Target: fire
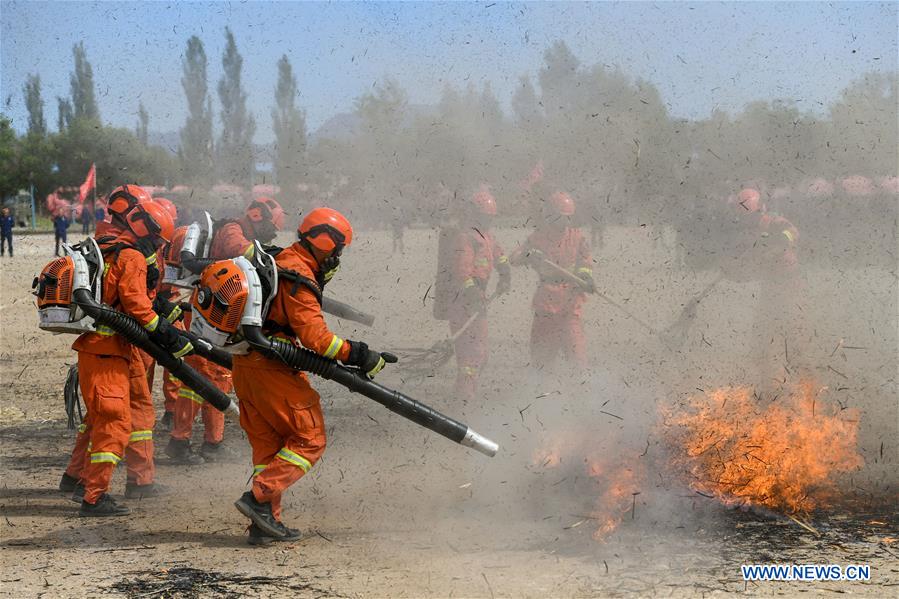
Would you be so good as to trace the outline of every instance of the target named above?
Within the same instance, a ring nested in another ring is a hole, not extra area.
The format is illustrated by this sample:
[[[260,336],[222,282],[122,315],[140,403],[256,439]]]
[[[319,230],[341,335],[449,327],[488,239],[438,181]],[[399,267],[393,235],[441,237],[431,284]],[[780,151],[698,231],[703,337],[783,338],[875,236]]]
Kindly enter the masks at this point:
[[[761,506],[791,514],[810,511],[827,505],[835,491],[835,475],[860,468],[864,462],[857,449],[858,410],[842,408],[818,397],[825,390],[806,380],[786,397],[762,400],[748,387],[723,388],[692,397],[686,407],[669,407],[663,410],[664,435],[672,452],[672,464],[686,476],[692,489],[701,494],[714,497],[728,505]]]
[[[616,460],[587,459],[587,472],[602,489],[590,516],[599,522],[599,526],[593,534],[594,539],[601,541],[617,528],[626,515],[633,512],[636,506],[636,499],[640,492],[640,485],[644,479],[643,462],[634,456],[629,456],[624,460],[620,455]]]

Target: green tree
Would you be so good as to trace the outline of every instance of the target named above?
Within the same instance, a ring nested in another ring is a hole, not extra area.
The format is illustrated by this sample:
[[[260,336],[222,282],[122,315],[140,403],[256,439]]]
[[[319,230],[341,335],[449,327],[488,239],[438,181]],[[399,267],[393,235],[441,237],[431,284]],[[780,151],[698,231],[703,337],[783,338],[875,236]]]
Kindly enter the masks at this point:
[[[148,132],[149,114],[141,101],[138,108],[138,122],[136,128],[136,135],[139,141],[144,145],[148,145]]]
[[[60,133],[64,132],[70,125],[74,117],[71,101],[67,98],[57,96],[58,110],[58,119],[57,128]]]
[[[188,117],[180,132],[181,143],[179,153],[183,181],[199,184],[212,183],[214,166],[213,155],[212,112],[211,101],[208,95],[207,70],[207,60],[202,42],[197,36],[192,36],[187,42],[187,46],[182,62],[183,75],[181,81],[188,104]]]
[[[234,36],[230,29],[225,28],[226,46],[222,59],[224,74],[217,87],[221,106],[222,131],[218,147],[220,174],[223,180],[241,185],[250,185],[254,171],[253,138],[255,131],[255,122],[252,116],[248,113],[246,105],[246,95],[242,88],[241,77],[243,59],[238,52]]]
[[[28,75],[23,91],[25,98],[25,104],[29,115],[28,122],[28,132],[42,136],[46,135],[47,131],[46,122],[44,116],[44,103],[41,94],[41,81],[39,75]]]
[[[17,192],[23,184],[17,162],[17,153],[16,149],[17,141],[15,132],[12,127],[10,119],[0,113],[0,198],[4,198]]]
[[[278,80],[275,92],[276,107],[272,110],[273,126],[276,139],[275,175],[283,194],[295,194],[297,185],[303,177],[305,164],[304,160],[307,146],[305,114],[294,105],[297,94],[297,82],[288,59],[285,54],[278,62]]]
[[[96,99],[92,67],[87,58],[83,40],[73,47],[75,70],[70,76],[71,97],[74,119],[84,118],[98,121],[100,117]]]

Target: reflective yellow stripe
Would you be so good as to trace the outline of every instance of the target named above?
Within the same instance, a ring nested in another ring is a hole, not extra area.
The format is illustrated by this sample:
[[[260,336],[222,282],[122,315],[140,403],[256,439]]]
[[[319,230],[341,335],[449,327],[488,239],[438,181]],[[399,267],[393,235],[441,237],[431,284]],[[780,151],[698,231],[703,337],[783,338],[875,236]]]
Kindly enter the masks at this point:
[[[250,259],[253,257],[255,249],[254,245],[251,244],[243,254],[244,258]]]
[[[501,255],[498,259],[498,263],[501,264],[509,263],[508,262],[509,260],[507,256],[503,255]]]
[[[260,465],[254,465],[253,474],[254,477],[259,475],[267,466],[266,464],[262,464]]]
[[[481,267],[489,265],[490,261],[486,258],[481,257],[475,260],[476,267],[477,266]]]
[[[121,458],[115,454],[111,452],[98,452],[94,453],[91,453],[90,461],[92,464],[97,463],[111,463],[116,466],[121,460]]]
[[[147,265],[157,264],[157,257],[156,253],[155,253],[150,256],[147,256],[145,259]]]
[[[175,358],[180,358],[190,353],[193,349],[192,344],[188,343],[180,350],[172,354]]]
[[[153,319],[148,323],[144,325],[144,328],[150,331],[155,331],[157,328],[159,321],[159,316],[155,315]]]
[[[198,394],[191,389],[187,387],[181,387],[178,392],[178,396],[186,398],[198,404],[203,404],[205,400]]]
[[[103,336],[113,336],[117,333],[112,329],[108,327],[103,325],[96,326],[96,333]]]
[[[153,438],[153,430],[137,430],[139,431],[134,431],[130,434],[129,441],[132,443],[142,441],[151,441]]]
[[[783,230],[782,232],[785,237],[791,242],[795,242],[794,236],[791,231],[787,230]]]
[[[305,472],[308,472],[312,465],[308,460],[296,453],[286,448],[282,448],[277,454],[276,456],[287,462],[300,468]]]
[[[178,378],[171,374],[169,374],[168,377],[167,377],[170,382],[174,383],[178,383],[182,382]]]
[[[475,282],[473,278],[469,278],[465,280],[463,284],[463,288],[466,289],[474,286]]]
[[[331,359],[335,358],[339,352],[343,345],[344,341],[334,334],[332,340],[327,349],[322,356]]]
[[[110,269],[111,267],[111,263],[107,263],[104,263],[103,276],[105,277]]]
[[[576,271],[577,274],[591,274],[592,276],[592,269],[587,267],[579,267]]]
[[[476,367],[469,366],[465,366],[461,368],[461,369],[464,374],[468,376],[474,376],[478,374],[478,368]]]
[[[87,425],[84,423],[83,423],[78,426],[78,432],[80,433],[84,433],[87,429]]]

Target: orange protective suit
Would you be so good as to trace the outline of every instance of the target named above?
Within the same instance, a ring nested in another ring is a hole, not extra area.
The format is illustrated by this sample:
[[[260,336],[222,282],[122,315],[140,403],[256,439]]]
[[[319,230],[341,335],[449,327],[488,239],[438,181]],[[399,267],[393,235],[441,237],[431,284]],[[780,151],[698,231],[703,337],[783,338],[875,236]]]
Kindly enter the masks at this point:
[[[476,231],[470,227],[458,231],[454,244],[452,275],[453,285],[459,292],[460,301],[452,302],[448,311],[450,331],[452,335],[465,326],[473,312],[461,299],[473,287],[482,301],[486,301],[486,289],[489,278],[495,266],[508,263],[507,258],[490,231]],[[476,395],[480,371],[487,362],[489,349],[489,335],[486,309],[476,317],[463,334],[456,339],[454,347],[457,364],[456,393],[465,401],[472,400]]]
[[[108,490],[114,468],[125,454],[127,444],[129,482],[146,485],[154,478],[152,429],[155,418],[143,363],[138,350],[110,329],[100,326],[95,333],[83,333],[72,346],[78,353],[80,389],[87,408],[86,427],[80,440],[83,446],[85,434],[89,436],[87,463],[79,476],[85,487],[85,502],[94,503]],[[155,264],[155,255],[147,258],[131,246],[105,255],[106,270],[103,280],[103,301],[131,316],[148,329],[155,330],[160,318],[153,309],[147,286],[147,264]],[[135,240],[124,232],[115,241],[130,244]],[[72,458],[74,462],[85,452],[76,448]]]
[[[534,311],[531,336],[531,358],[534,364],[549,364],[560,354],[573,361],[581,368],[587,368],[586,343],[582,320],[582,308],[586,298],[586,293],[575,284],[554,279],[552,271],[541,267],[537,262],[535,266],[540,279],[532,304]],[[525,244],[512,257],[513,262],[518,262],[524,253],[532,249],[539,250],[548,260],[577,275],[586,274],[592,276],[592,262],[589,245],[582,231],[578,228],[549,226],[537,229],[529,237]]]
[[[241,405],[240,421],[252,448],[254,470],[253,493],[257,501],[271,503],[274,516],[280,520],[282,492],[302,477],[320,458],[326,446],[325,427],[318,394],[311,386],[305,373],[292,369],[281,362],[252,351],[246,356],[234,356],[233,372],[235,389]],[[269,311],[265,333],[292,341],[328,358],[347,360],[351,345],[331,332],[325,322],[317,298],[309,288],[281,279],[278,292]],[[318,269],[315,259],[297,242],[277,254],[276,261],[279,268],[291,270],[313,281]]]
[[[196,392],[174,379],[178,385],[171,438],[180,441],[190,441],[196,416],[201,413],[204,424],[204,442],[211,444],[219,444],[223,439],[225,421],[223,413],[210,405]],[[228,259],[240,256],[251,258],[254,250],[254,245],[245,232],[249,227],[242,226],[240,220],[226,223],[215,231],[210,248],[209,257],[217,260]],[[199,356],[191,355],[186,359],[187,363],[224,393],[229,393],[233,389],[232,373],[227,369],[217,365]]]

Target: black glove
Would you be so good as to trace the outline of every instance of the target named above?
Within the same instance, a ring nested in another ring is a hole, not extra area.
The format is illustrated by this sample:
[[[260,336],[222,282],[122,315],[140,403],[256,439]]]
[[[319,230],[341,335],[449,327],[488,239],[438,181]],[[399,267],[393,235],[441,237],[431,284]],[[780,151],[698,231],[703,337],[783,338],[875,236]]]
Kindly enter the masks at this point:
[[[170,323],[183,319],[183,309],[181,305],[170,301],[160,295],[157,295],[153,303],[153,308],[156,313],[167,320]]]
[[[596,286],[592,274],[585,272],[577,273],[577,277],[583,281],[583,287],[586,292],[591,294],[596,292]]]
[[[190,340],[166,320],[160,317],[156,329],[150,332],[150,339],[168,351],[176,358],[180,358],[193,353],[194,348]]]
[[[347,340],[350,344],[350,355],[344,363],[348,365],[358,367],[369,379],[373,379],[375,375],[383,369],[387,363],[395,363],[398,361],[397,357],[389,353],[381,353],[369,349],[366,343],[358,341]]]

